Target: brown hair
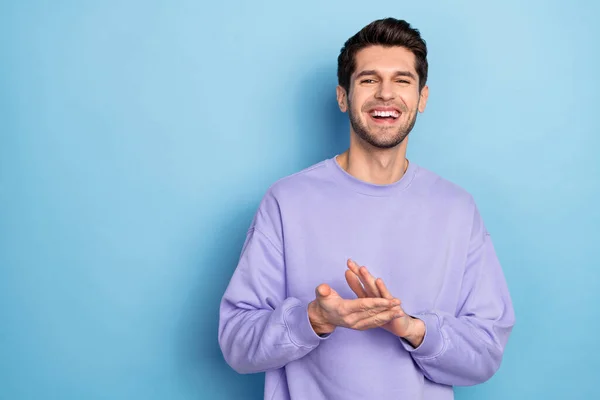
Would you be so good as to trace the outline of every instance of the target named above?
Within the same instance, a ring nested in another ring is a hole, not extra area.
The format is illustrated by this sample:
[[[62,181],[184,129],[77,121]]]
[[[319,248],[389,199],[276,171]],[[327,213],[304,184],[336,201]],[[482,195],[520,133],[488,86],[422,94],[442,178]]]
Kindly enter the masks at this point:
[[[419,91],[425,86],[428,72],[427,51],[426,42],[422,39],[419,31],[411,27],[409,23],[403,20],[392,18],[387,18],[374,21],[363,28],[357,33],[346,41],[340,52],[338,59],[338,68],[337,72],[339,85],[349,92],[350,79],[356,68],[355,61],[355,56],[358,51],[364,48],[374,45],[380,45],[386,47],[400,46],[410,50],[415,56],[415,66],[419,79]]]

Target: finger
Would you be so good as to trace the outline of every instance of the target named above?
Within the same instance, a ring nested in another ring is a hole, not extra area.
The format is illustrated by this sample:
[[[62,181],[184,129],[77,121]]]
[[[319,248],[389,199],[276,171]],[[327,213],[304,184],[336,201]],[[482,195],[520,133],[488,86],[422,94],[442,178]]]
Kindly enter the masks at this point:
[[[349,259],[347,263],[348,267],[359,279],[364,287],[365,291],[369,297],[381,297],[375,284],[374,279],[365,266],[361,267],[353,260]]]
[[[399,316],[404,316],[405,314],[401,307],[399,305],[391,308],[380,307],[369,309],[365,311],[360,311],[348,314],[342,317],[342,319],[344,322],[345,326],[353,326],[359,322],[378,315],[379,314],[389,311],[393,311]]]
[[[348,285],[357,296],[357,297],[362,298],[368,297],[361,283],[359,278],[350,270],[346,270],[345,275]]]
[[[360,275],[359,270],[359,265],[351,259],[348,259],[347,261],[347,265],[350,270],[355,274],[358,276]]]
[[[392,310],[396,310],[398,315],[398,317],[403,317],[408,315],[404,312],[404,311],[400,305],[392,308]]]
[[[331,293],[331,288],[326,284],[320,284],[315,290],[315,294],[317,298],[317,299],[326,297],[330,295]]]
[[[349,269],[356,277],[360,283],[365,294],[366,295],[361,297],[380,297],[378,296],[377,296],[373,293],[369,293],[365,290],[365,286],[363,284],[361,276],[359,269],[360,267],[356,262],[351,259],[347,260],[347,265]]]
[[[375,298],[370,297],[366,298],[361,298],[349,300],[344,300],[341,304],[341,314],[346,315],[357,312],[367,311],[374,308],[391,308],[400,304],[400,301],[397,299],[393,299]]]
[[[359,267],[359,277],[364,286],[366,291],[370,296],[375,297],[382,297],[375,283],[375,278],[373,277],[365,266]]]
[[[397,313],[401,311],[398,307],[394,307],[390,308],[386,307],[379,307],[373,308],[368,310],[351,313],[342,317],[345,326],[350,327],[354,325],[363,320],[365,320],[378,315],[382,313],[394,310]]]
[[[375,282],[380,294],[381,294],[381,297],[390,299],[393,298],[393,297],[385,285],[385,284],[381,278],[377,278]]]
[[[402,316],[399,310],[391,309],[361,320],[353,324],[350,328],[358,330],[364,330],[379,327],[386,324],[394,319]]]
[[[363,287],[363,289],[367,295],[366,297],[381,297],[378,293],[373,291],[372,289],[375,285],[370,285],[368,278],[364,277],[360,270],[361,267],[354,260],[350,259],[348,261],[348,267],[356,276],[360,282]]]

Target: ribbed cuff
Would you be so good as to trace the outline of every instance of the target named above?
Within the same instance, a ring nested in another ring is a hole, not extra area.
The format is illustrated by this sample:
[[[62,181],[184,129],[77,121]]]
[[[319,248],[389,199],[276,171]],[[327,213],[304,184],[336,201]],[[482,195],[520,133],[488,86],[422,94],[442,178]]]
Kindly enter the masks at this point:
[[[330,336],[330,334],[320,336],[316,334],[310,323],[308,315],[308,304],[305,304],[294,306],[287,311],[284,316],[284,321],[290,337],[290,340],[296,345],[300,347],[315,347],[323,340]]]
[[[401,339],[402,346],[415,357],[422,358],[433,358],[442,353],[445,347],[445,344],[442,332],[440,328],[440,319],[436,314],[428,313],[414,315],[413,317],[422,320],[425,325],[425,334],[422,343],[415,349],[410,343],[404,339]]]

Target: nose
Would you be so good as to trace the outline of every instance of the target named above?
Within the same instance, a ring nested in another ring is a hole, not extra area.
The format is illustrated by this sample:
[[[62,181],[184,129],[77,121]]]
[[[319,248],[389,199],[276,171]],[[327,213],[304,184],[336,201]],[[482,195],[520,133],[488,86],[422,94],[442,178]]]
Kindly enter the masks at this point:
[[[377,91],[375,95],[375,97],[381,100],[386,101],[391,100],[395,97],[392,83],[387,81],[382,81],[378,86]]]

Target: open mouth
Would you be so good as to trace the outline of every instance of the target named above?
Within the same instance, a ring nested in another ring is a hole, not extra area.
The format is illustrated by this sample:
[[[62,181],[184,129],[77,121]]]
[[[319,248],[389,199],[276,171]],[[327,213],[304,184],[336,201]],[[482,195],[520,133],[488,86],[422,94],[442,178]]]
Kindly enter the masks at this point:
[[[392,123],[396,121],[402,113],[395,109],[385,110],[379,110],[375,109],[370,111],[369,114],[371,118],[374,122],[383,124],[384,123]]]

